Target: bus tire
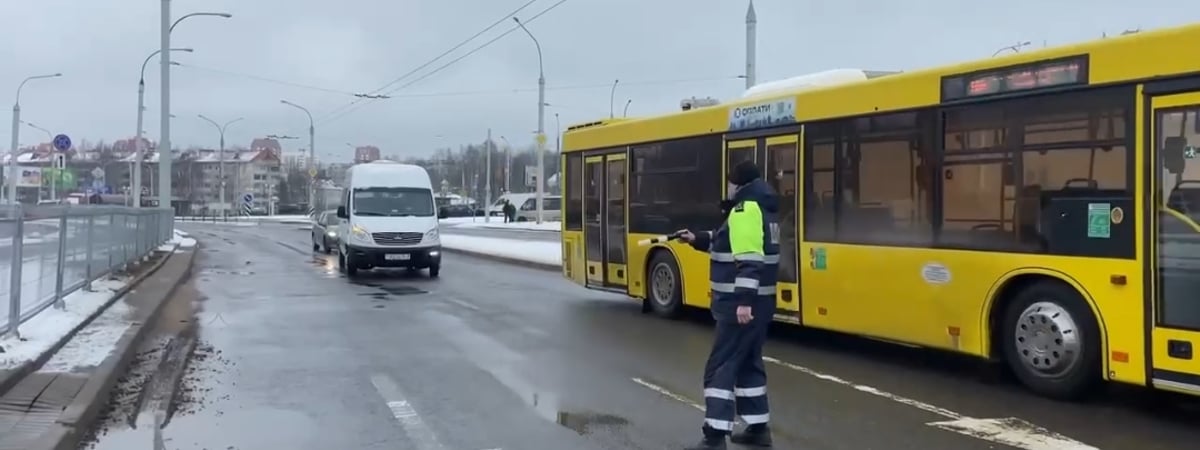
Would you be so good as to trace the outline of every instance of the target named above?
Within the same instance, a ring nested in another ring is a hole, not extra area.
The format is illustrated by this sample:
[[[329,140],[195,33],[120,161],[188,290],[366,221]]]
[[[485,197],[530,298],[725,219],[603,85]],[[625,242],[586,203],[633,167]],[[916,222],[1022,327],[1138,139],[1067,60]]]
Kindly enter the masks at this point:
[[[678,318],[684,310],[682,283],[679,266],[669,251],[660,250],[654,253],[647,270],[647,291],[646,302],[653,313],[664,318]]]
[[[1048,397],[1067,400],[1078,399],[1090,393],[1100,379],[1101,357],[1100,329],[1093,312],[1079,292],[1062,282],[1046,280],[1036,282],[1017,292],[1005,311],[1000,335],[1006,361],[1017,378],[1032,391]]]

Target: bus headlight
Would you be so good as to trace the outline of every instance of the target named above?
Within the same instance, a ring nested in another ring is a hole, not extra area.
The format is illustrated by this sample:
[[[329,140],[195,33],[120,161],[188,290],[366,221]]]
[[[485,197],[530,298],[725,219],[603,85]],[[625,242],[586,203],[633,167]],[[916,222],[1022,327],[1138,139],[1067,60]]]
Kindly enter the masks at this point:
[[[424,241],[436,241],[439,237],[439,233],[438,228],[434,228],[426,233],[424,237]]]

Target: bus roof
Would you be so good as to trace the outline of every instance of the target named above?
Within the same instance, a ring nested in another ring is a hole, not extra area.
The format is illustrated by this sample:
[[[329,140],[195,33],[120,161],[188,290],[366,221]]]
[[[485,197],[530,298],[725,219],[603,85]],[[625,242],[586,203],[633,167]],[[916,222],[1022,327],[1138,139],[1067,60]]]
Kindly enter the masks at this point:
[[[1190,56],[1200,38],[1200,24],[1190,24],[1071,44],[1008,54],[990,58],[881,76],[864,75],[858,79],[842,70],[825,83],[797,83],[802,77],[779,83],[767,83],[761,95],[752,87],[744,98],[716,105],[651,117],[632,119],[604,119],[568,127],[563,137],[563,152],[591,150],[731,131],[732,114],[740,108],[773,106],[771,102],[790,103],[796,109],[788,116],[789,124],[930,106],[942,104],[942,82],[944,77],[1064,58],[1087,56],[1086,66],[1083,70],[1089,85],[1120,83],[1195,72],[1198,64]]]

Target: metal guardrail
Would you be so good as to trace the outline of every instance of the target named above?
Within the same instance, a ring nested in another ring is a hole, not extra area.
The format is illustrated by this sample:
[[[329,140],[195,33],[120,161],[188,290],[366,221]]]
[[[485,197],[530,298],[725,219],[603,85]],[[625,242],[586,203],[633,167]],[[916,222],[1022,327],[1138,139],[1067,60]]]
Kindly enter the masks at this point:
[[[90,289],[91,282],[115,271],[122,270],[172,238],[174,225],[172,210],[163,208],[135,208],[119,206],[75,206],[71,205],[17,206],[0,205],[0,307],[0,335],[17,335],[19,325],[50,307],[65,308],[63,300],[67,295],[81,288]],[[9,276],[4,276],[3,269],[7,269]]]

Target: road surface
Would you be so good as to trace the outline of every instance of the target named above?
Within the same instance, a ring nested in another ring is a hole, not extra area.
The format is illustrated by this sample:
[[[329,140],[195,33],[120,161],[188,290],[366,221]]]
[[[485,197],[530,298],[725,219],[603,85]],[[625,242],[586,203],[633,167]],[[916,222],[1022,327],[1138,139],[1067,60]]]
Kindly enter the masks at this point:
[[[700,378],[713,330],[702,313],[688,320],[668,321],[641,314],[639,306],[625,298],[578,288],[556,274],[448,254],[439,280],[405,272],[368,273],[351,282],[338,272],[334,257],[309,253],[308,233],[289,226],[232,227],[184,225],[203,245],[194,280],[201,303],[198,317],[200,346],[214,355],[193,362],[178,412],[163,430],[167,449],[385,449],[452,450],[671,449],[695,442],[702,419]],[[1059,403],[1032,396],[1007,379],[984,380],[973,365],[937,354],[780,326],[767,345],[770,394],[779,449],[880,450],[1085,449],[1158,450],[1194,448],[1200,440],[1200,411],[1191,400],[1117,389],[1088,404]],[[120,429],[105,430],[94,449],[152,448]]]

